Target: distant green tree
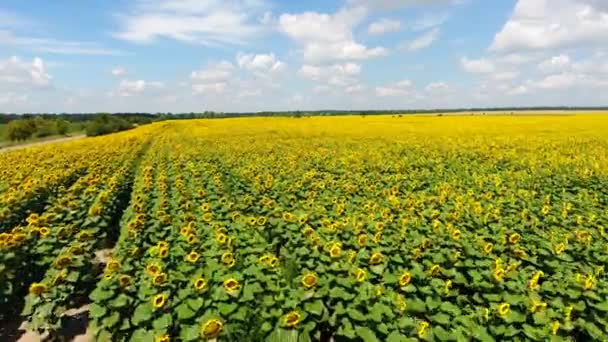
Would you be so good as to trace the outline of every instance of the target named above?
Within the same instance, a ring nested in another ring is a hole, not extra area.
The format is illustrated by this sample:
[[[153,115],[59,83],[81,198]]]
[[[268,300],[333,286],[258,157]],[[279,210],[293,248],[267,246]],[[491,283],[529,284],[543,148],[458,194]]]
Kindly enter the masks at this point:
[[[55,121],[55,130],[57,134],[61,135],[65,135],[69,132],[69,128],[70,126],[69,122],[65,120],[60,119]]]
[[[31,125],[26,121],[30,120],[13,120],[8,123],[7,128],[7,137],[12,141],[22,141],[27,139],[31,137],[34,131]]]

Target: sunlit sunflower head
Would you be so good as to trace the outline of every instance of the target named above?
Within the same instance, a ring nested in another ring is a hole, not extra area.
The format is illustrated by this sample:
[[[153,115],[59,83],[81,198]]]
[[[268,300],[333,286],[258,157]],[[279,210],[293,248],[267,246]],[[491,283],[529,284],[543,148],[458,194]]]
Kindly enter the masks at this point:
[[[157,264],[151,263],[153,264],[149,264],[146,266],[146,270],[149,275],[153,276],[157,274],[161,271],[161,267]]]
[[[204,212],[209,212],[211,209],[211,207],[209,203],[203,203],[201,206],[201,210]]]
[[[292,221],[293,219],[293,214],[289,212],[284,212],[282,216],[285,221]]]
[[[357,238],[357,242],[360,247],[363,247],[367,245],[368,241],[368,236],[365,234],[360,234]]]
[[[283,322],[285,326],[289,328],[293,328],[297,326],[300,322],[301,320],[301,316],[299,312],[295,311],[292,311],[288,313],[283,317]]]
[[[187,243],[190,244],[194,244],[197,240],[197,238],[195,234],[189,233],[186,238]]]
[[[152,305],[153,303],[154,308],[159,309],[163,307],[165,305],[166,301],[166,296],[163,294],[159,294],[155,296],[154,296],[152,300]]]
[[[195,251],[192,251],[186,256],[186,260],[191,263],[196,263],[200,257],[200,254]]]
[[[502,268],[496,268],[493,273],[493,276],[495,280],[499,282],[503,281],[505,274],[505,270]]]
[[[165,273],[160,273],[156,275],[155,275],[153,279],[153,284],[157,286],[160,286],[164,284],[167,280],[167,274]]]
[[[247,219],[247,223],[251,226],[252,226],[257,224],[257,219],[255,217],[251,216]]]
[[[418,326],[417,331],[418,337],[421,338],[426,338],[426,337],[428,334],[429,323],[425,321],[422,321]]]
[[[167,248],[160,248],[158,251],[158,255],[160,258],[164,258],[168,256],[169,254],[169,249]]]
[[[315,273],[311,272],[304,274],[301,281],[302,285],[307,289],[311,289],[317,285],[317,281],[318,279]]]
[[[158,249],[167,249],[169,248],[169,244],[165,241],[159,241],[157,244]]]
[[[524,249],[518,248],[514,250],[514,254],[519,258],[525,258],[527,255],[526,251]]]
[[[171,341],[169,335],[165,334],[162,335],[157,337],[156,336],[155,342],[169,342]]]
[[[239,290],[240,289],[240,285],[238,281],[236,279],[230,278],[228,279],[226,279],[223,284],[225,290],[229,293],[233,293]]]
[[[503,303],[499,305],[498,310],[498,314],[502,317],[503,317],[507,316],[510,312],[510,304],[506,303]]]
[[[271,256],[268,262],[268,265],[273,268],[276,268],[279,264],[279,259],[275,256]]]
[[[379,252],[374,252],[370,258],[370,264],[373,265],[377,265],[382,263],[384,258],[383,254]]]
[[[207,287],[207,283],[206,279],[202,278],[197,278],[194,282],[194,286],[196,290],[200,291],[206,288]]]
[[[272,256],[268,254],[264,254],[266,255],[261,256],[258,260],[261,264],[268,264]]]
[[[385,226],[384,222],[376,222],[375,225],[375,230],[378,232],[380,232],[384,230]]]
[[[517,244],[521,239],[521,235],[518,233],[514,233],[510,235],[509,234],[509,239],[508,237],[509,243],[513,244]]]
[[[404,287],[410,284],[411,280],[411,275],[409,272],[405,272],[400,276],[399,281],[399,285],[402,287]]]
[[[204,322],[201,327],[201,336],[206,339],[215,339],[219,336],[223,329],[223,323],[219,320],[215,319],[211,319]]]
[[[484,253],[488,254],[492,253],[493,247],[494,247],[492,243],[486,243],[483,248]]]
[[[355,271],[354,276],[356,280],[356,281],[361,282],[365,281],[367,278],[367,273],[364,269],[360,268],[359,268]]]
[[[203,215],[202,217],[203,221],[207,222],[211,222],[213,219],[213,214],[209,212],[208,212],[204,214]]]
[[[341,256],[342,250],[339,244],[334,244],[330,247],[329,252],[330,256],[333,258],[338,258]]]
[[[230,252],[225,252],[227,253],[223,253],[221,257],[221,262],[225,265],[230,267],[234,265],[235,263],[235,259],[234,254]]]
[[[461,237],[461,231],[459,230],[454,230],[452,233],[452,238],[455,240],[459,240]]]
[[[30,284],[29,292],[34,295],[39,296],[43,294],[47,290],[47,286],[45,284],[41,283],[35,283],[37,282]]]
[[[300,215],[298,219],[299,224],[305,224],[307,222],[308,218],[306,215]]]
[[[441,267],[438,265],[434,265],[430,268],[429,273],[432,276],[438,276],[441,271]]]
[[[560,243],[556,245],[554,249],[554,253],[557,255],[559,255],[564,252],[566,248],[566,244],[564,243]]]
[[[223,245],[227,243],[228,238],[225,233],[220,233],[216,235],[216,242],[218,242],[218,244]]]
[[[256,221],[257,225],[262,226],[264,226],[267,222],[267,218],[263,216],[259,216],[261,217],[258,217]]]
[[[58,257],[55,262],[55,267],[59,269],[62,269],[68,266],[72,263],[72,260],[71,256],[67,255],[62,255]]]
[[[39,234],[40,232],[41,237],[45,237],[49,236],[50,232],[50,229],[46,227],[43,227],[39,229]]]

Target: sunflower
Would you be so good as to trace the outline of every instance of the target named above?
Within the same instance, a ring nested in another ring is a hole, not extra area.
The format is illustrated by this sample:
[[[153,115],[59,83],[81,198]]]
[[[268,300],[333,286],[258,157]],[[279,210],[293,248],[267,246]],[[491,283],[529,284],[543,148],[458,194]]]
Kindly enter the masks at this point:
[[[557,335],[558,332],[560,327],[560,322],[556,320],[555,319],[552,323],[550,328],[552,336],[553,335]]]
[[[39,229],[39,234],[40,232],[41,237],[47,237],[50,233],[50,229],[46,227],[43,227]]]
[[[170,342],[170,337],[166,334],[164,334],[160,336],[155,339],[155,342]]]
[[[200,253],[199,255],[196,251],[192,251],[186,256],[186,260],[191,263],[196,263],[200,257]]]
[[[375,225],[375,230],[378,232],[382,232],[384,230],[385,226],[386,225],[382,222],[377,222]]]
[[[305,224],[307,222],[308,218],[306,215],[300,215],[298,219],[299,224]]]
[[[291,328],[295,327],[299,324],[301,320],[301,316],[299,312],[295,311],[292,311],[288,313],[283,317],[283,322],[286,327]]]
[[[493,247],[494,247],[492,243],[486,243],[483,248],[484,253],[488,254],[492,253]]]
[[[195,289],[200,291],[201,290],[205,289],[207,285],[207,283],[206,279],[202,278],[199,278],[194,281],[194,285]]]
[[[370,258],[370,264],[375,265],[381,264],[383,260],[383,256],[382,253],[378,252],[374,252]]]
[[[293,218],[293,214],[289,212],[284,212],[282,216],[285,221],[291,221]]]
[[[261,217],[258,217],[256,221],[257,225],[262,226],[264,226],[267,222],[267,218],[263,216],[259,216]]]
[[[514,252],[515,256],[519,258],[525,258],[527,254],[526,251],[520,248],[517,248]]]
[[[59,269],[62,269],[68,266],[72,263],[72,258],[68,255],[62,255],[57,258],[55,262],[55,267]]]
[[[67,276],[66,271],[67,270],[63,270],[57,274],[54,278],[52,282],[52,285],[55,286],[63,282]]]
[[[402,287],[404,287],[408,285],[411,281],[411,275],[409,272],[405,272],[400,276],[399,281],[399,285]]]
[[[506,303],[503,303],[499,305],[498,310],[498,314],[502,317],[503,317],[507,316],[510,312],[510,304]]]
[[[251,216],[247,219],[247,224],[251,226],[256,225],[257,221],[257,219],[255,217]]]
[[[158,250],[158,254],[160,258],[164,258],[168,256],[169,254],[169,249],[167,248],[161,248]]]
[[[429,249],[431,247],[432,243],[430,239],[424,239],[422,242],[422,249]]]
[[[508,239],[509,243],[513,244],[517,244],[521,239],[521,235],[518,233],[514,233],[510,235]]]
[[[429,273],[429,275],[433,277],[439,275],[439,274],[441,271],[441,267],[438,265],[434,265],[430,268]]]
[[[341,256],[342,250],[339,244],[333,244],[329,250],[329,253],[332,258],[338,258]]]
[[[258,260],[261,264],[268,264],[272,256],[268,254],[264,254],[266,255],[261,256]]]
[[[152,301],[153,306],[157,309],[161,308],[165,305],[166,301],[166,296],[163,294],[159,294],[155,296]]]
[[[564,252],[566,247],[565,243],[558,243],[554,248],[554,253],[557,255],[559,255]]]
[[[161,271],[161,267],[159,265],[155,264],[149,264],[146,266],[146,270],[149,275],[153,276],[157,274]]]
[[[318,279],[315,273],[309,272],[302,277],[301,283],[306,289],[310,289],[316,286],[317,285],[317,281]]]
[[[216,243],[217,241],[220,245],[224,245],[227,242],[228,238],[225,233],[218,233],[216,236]]]
[[[116,260],[112,260],[108,262],[106,266],[106,270],[110,272],[117,272],[120,268],[120,263]]]
[[[584,287],[587,290],[589,290],[595,287],[596,283],[595,277],[593,275],[589,274],[585,280]]]
[[[303,231],[303,235],[306,237],[309,237],[315,234],[315,232],[313,228],[309,227],[305,227]]]
[[[362,234],[357,237],[357,242],[360,247],[363,247],[367,245],[368,241],[368,236],[366,234]]]
[[[213,214],[209,212],[208,212],[204,214],[203,215],[202,217],[203,221],[207,222],[211,222],[213,219]]]
[[[211,209],[211,207],[209,203],[203,203],[201,206],[201,210],[204,212],[209,212]]]
[[[355,271],[354,275],[355,279],[359,282],[362,282],[366,280],[367,278],[367,274],[365,270],[361,268],[359,268]]]
[[[230,278],[228,279],[226,279],[223,284],[225,290],[229,293],[233,293],[239,290],[240,289],[240,285],[238,281],[236,279]]]
[[[167,280],[167,274],[165,273],[160,273],[156,275],[155,275],[153,279],[153,284],[157,286],[160,286],[164,284]]]
[[[47,290],[47,286],[44,284],[35,282],[30,285],[29,292],[34,295],[39,296],[43,294]]]
[[[461,237],[461,231],[459,230],[454,230],[452,233],[452,238],[455,240],[459,240]]]
[[[227,253],[223,253],[221,257],[221,262],[229,267],[232,267],[235,263],[235,259],[234,254],[230,252],[225,252]]]
[[[218,337],[222,331],[223,329],[223,323],[220,321],[216,319],[210,319],[212,320],[208,320],[202,324],[201,331],[201,335],[206,339],[214,339]]]
[[[422,321],[419,325],[417,331],[418,337],[424,339],[427,335],[428,331],[428,327],[431,325],[428,322],[424,321]]]
[[[279,264],[279,259],[275,256],[271,256],[269,261],[268,264],[270,267],[274,268],[278,266]]]
[[[132,282],[132,278],[128,275],[121,275],[119,279],[120,286],[124,288],[129,286]]]
[[[505,274],[505,270],[501,268],[496,268],[493,273],[493,276],[496,281],[501,282],[503,281]]]
[[[195,243],[197,239],[196,240],[196,235],[192,233],[189,233],[187,236],[186,240],[188,244],[193,244]]]

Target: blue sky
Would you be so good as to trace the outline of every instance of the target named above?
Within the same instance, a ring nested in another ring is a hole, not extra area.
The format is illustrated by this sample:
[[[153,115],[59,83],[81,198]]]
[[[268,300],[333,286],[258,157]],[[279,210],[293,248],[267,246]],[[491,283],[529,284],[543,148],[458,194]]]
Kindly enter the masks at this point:
[[[0,3],[0,112],[205,111],[244,111],[310,109],[370,109],[561,105],[608,105],[603,95],[608,87],[608,0],[328,0],[298,1],[259,0],[201,0],[37,1],[5,0]]]

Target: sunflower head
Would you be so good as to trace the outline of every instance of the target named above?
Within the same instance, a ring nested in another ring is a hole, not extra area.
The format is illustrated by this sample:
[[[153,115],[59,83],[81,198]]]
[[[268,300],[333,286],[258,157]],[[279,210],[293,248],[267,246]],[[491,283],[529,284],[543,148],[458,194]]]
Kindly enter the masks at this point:
[[[204,212],[209,212],[211,209],[211,207],[209,203],[203,203],[201,206],[201,210]]]
[[[262,226],[264,226],[267,222],[267,218],[263,216],[259,216],[261,217],[258,217],[256,221],[257,225]]]
[[[124,288],[129,286],[132,282],[132,278],[128,275],[121,275],[119,279],[120,286]]]
[[[240,285],[238,281],[236,279],[230,278],[228,279],[226,279],[223,284],[225,290],[229,293],[233,293],[239,290],[240,289]]]
[[[566,247],[565,243],[558,243],[554,248],[554,253],[557,255],[559,255],[565,251]]]
[[[71,256],[67,255],[62,255],[58,257],[55,262],[55,267],[59,269],[62,269],[68,266],[72,263],[72,260]]]
[[[170,335],[164,334],[160,336],[158,336],[155,340],[155,342],[170,342],[170,337],[168,336]]]
[[[492,243],[486,243],[483,248],[484,253],[488,254],[492,253],[493,247],[494,247]]]
[[[509,234],[508,242],[512,244],[517,244],[521,239],[521,235],[518,233],[514,233],[510,235]]]
[[[433,265],[429,270],[429,274],[432,276],[438,276],[441,271],[441,267],[438,265]]]
[[[207,283],[206,279],[202,278],[199,278],[194,281],[194,285],[195,289],[200,291],[201,290],[205,289],[207,285]]]
[[[186,238],[187,243],[189,244],[193,244],[195,243],[197,239],[196,240],[196,235],[191,233],[189,233]]]
[[[161,271],[161,267],[159,265],[155,264],[149,264],[146,266],[146,270],[149,275],[153,276],[157,274]]]
[[[200,257],[200,253],[199,255],[196,251],[192,251],[186,256],[186,260],[191,263],[196,263]]]
[[[283,219],[286,221],[291,221],[293,218],[293,214],[289,212],[285,212],[284,214],[283,212]]]
[[[204,322],[201,327],[201,336],[206,339],[214,339],[218,337],[219,336],[223,329],[223,323],[219,320],[215,319],[211,319]]]
[[[498,314],[502,317],[503,317],[507,316],[510,312],[510,304],[506,303],[503,303],[499,305],[498,310]]]
[[[159,248],[158,253],[158,254],[160,258],[164,258],[168,256],[169,254],[169,249],[167,248]]]
[[[221,245],[227,244],[226,243],[228,239],[227,235],[223,233],[218,233],[216,236],[216,242],[217,242]]]
[[[211,222],[213,219],[213,214],[209,212],[206,212],[202,217],[203,221],[207,222]]]
[[[155,308],[158,309],[162,308],[165,305],[166,301],[166,296],[162,294],[157,294],[159,295],[154,296],[152,300],[152,303]]]
[[[167,280],[167,274],[165,273],[160,273],[156,275],[155,275],[153,279],[153,284],[157,286],[160,286],[164,284]]]
[[[235,264],[235,259],[234,254],[230,252],[225,252],[227,253],[223,253],[221,257],[221,262],[225,265],[231,267]]]
[[[365,281],[367,278],[367,274],[365,270],[361,268],[359,268],[355,271],[354,276],[356,280],[356,281],[361,282]]]
[[[299,324],[301,320],[301,316],[299,312],[295,311],[292,311],[288,313],[283,317],[283,322],[286,327],[291,328],[295,327]]]
[[[317,285],[317,281],[318,279],[315,273],[309,272],[303,276],[301,281],[303,286],[307,289],[310,289],[316,286]]]
[[[502,268],[496,268],[493,273],[493,276],[495,280],[499,282],[503,281],[505,274],[505,270]]]
[[[329,253],[332,258],[338,258],[341,256],[342,250],[339,244],[333,244],[329,250]]]
[[[303,232],[304,236],[309,237],[315,234],[315,233],[314,229],[310,227],[305,227],[307,228],[304,228]]]
[[[370,258],[370,264],[375,265],[381,264],[383,260],[383,256],[382,253],[378,252],[374,252]]]
[[[367,245],[368,241],[368,236],[366,234],[362,234],[357,237],[357,242],[360,247],[363,247]]]
[[[452,238],[455,240],[459,240],[461,237],[461,231],[459,230],[454,230],[452,233]]]
[[[419,325],[417,331],[418,337],[420,338],[424,338],[426,337],[428,333],[429,323],[425,321],[421,321]]]
[[[49,236],[50,232],[50,229],[46,227],[43,227],[39,229],[39,234],[40,232],[41,237],[45,237]]]
[[[47,286],[45,284],[41,283],[33,283],[30,285],[29,292],[32,294],[38,296],[42,295],[47,290]]]
[[[400,276],[399,281],[399,285],[402,287],[404,287],[411,283],[411,275],[409,272],[405,272]]]

